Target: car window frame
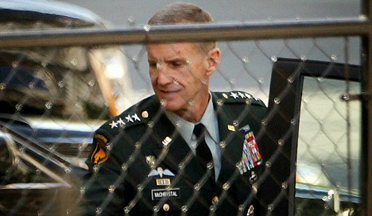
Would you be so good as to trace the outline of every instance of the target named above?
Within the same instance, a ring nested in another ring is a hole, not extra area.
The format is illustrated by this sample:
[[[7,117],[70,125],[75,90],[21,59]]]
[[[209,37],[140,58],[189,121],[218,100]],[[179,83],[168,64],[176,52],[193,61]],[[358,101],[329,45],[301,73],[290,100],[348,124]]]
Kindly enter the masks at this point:
[[[265,148],[265,155],[270,163],[270,169],[271,175],[275,176],[277,181],[284,183],[282,185],[278,185],[276,190],[273,190],[273,197],[278,197],[280,196],[287,201],[277,201],[274,212],[281,213],[277,215],[295,215],[296,169],[298,140],[299,132],[299,122],[304,77],[308,76],[316,78],[325,78],[361,82],[361,76],[362,66],[331,62],[283,58],[278,58],[276,62],[273,64],[268,104],[269,112],[267,119],[267,132],[270,136],[270,142]],[[285,196],[279,194],[285,192]]]

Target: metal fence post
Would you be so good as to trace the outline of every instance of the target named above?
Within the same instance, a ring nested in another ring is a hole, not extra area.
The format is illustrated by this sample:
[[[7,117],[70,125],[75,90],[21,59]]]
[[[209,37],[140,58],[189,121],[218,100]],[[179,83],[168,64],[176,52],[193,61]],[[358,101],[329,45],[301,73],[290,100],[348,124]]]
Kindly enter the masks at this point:
[[[370,55],[372,52],[372,26],[370,22],[370,17],[372,13],[372,0],[363,0],[361,5],[362,10],[361,13],[367,17],[369,21],[368,30],[368,34],[363,37],[362,41],[362,63],[364,67],[362,82],[362,92],[365,92],[367,96],[363,98],[362,104],[362,116],[365,116],[362,120],[362,150],[361,154],[362,158],[362,165],[363,167],[361,173],[362,184],[361,184],[363,188],[361,189],[362,193],[365,198],[364,204],[365,210],[365,215],[372,216],[372,152],[372,131],[368,128],[372,121],[372,110],[370,93],[372,92],[372,55]]]

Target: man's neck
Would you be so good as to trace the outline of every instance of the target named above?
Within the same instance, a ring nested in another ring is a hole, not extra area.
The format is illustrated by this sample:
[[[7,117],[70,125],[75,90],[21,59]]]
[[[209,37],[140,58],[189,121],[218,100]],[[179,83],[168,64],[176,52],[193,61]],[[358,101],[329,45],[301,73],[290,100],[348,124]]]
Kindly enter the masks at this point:
[[[190,100],[189,105],[186,109],[175,112],[175,114],[184,119],[190,122],[194,123],[199,122],[202,118],[206,110],[210,97],[209,92],[207,92],[207,94],[206,99],[200,100],[199,101],[201,102],[197,103],[195,101],[191,101]]]

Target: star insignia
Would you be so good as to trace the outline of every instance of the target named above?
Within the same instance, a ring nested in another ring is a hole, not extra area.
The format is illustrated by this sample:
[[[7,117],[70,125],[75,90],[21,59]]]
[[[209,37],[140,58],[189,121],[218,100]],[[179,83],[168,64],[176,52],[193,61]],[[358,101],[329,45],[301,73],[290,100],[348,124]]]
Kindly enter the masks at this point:
[[[245,96],[250,99],[253,97],[249,94],[247,93],[246,93],[245,92]]]
[[[109,124],[111,127],[111,129],[118,127],[116,122],[115,121],[111,121],[113,122]]]
[[[129,122],[134,122],[131,116],[129,115],[126,117],[124,118]]]
[[[246,98],[246,94],[245,96],[242,92],[238,92],[239,96],[242,98]]]
[[[122,118],[119,118],[119,119],[116,123],[120,125],[120,127],[122,127],[126,124],[125,123]]]
[[[233,92],[231,92],[230,97],[231,95],[234,99],[238,98],[238,97],[237,93]]]
[[[136,114],[132,115],[133,120],[137,121],[141,121],[137,114],[135,113]]]

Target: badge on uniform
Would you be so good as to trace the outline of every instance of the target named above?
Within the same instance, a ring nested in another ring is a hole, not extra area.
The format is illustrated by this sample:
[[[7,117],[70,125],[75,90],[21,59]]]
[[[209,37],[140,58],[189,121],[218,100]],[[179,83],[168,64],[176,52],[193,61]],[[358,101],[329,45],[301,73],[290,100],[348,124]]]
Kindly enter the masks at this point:
[[[164,169],[161,167],[157,167],[156,169],[152,169],[150,173],[149,172],[148,177],[155,177],[156,185],[157,186],[170,186],[171,184],[171,179],[166,177],[172,176],[171,177],[175,176],[174,172],[173,174],[169,169]],[[173,199],[179,199],[180,197],[180,188],[174,188],[164,187],[166,188],[162,188],[152,189],[151,192],[152,200],[159,200],[164,198]],[[161,178],[157,178],[158,175]]]
[[[262,164],[262,158],[259,152],[257,143],[254,135],[252,131],[250,131],[245,134],[244,138],[243,151],[241,162],[240,162],[238,167],[241,174],[242,174],[248,171],[261,164]]]
[[[152,200],[159,200],[167,198],[168,199],[179,199],[181,195],[180,192],[180,188],[167,188],[163,189],[152,189],[151,192],[151,196]]]
[[[94,137],[94,142],[95,148],[90,158],[91,158],[91,162],[98,164],[105,162],[108,158],[106,152],[106,146],[108,142],[108,139],[104,136],[100,134],[96,134]]]
[[[167,169],[163,170],[163,168],[159,167],[156,169],[152,169],[148,176],[148,177],[155,176],[160,176],[160,178],[156,178],[156,185],[159,186],[167,186],[171,185],[171,183],[170,178],[163,178],[163,176],[170,176],[174,177],[175,176],[171,171]]]

